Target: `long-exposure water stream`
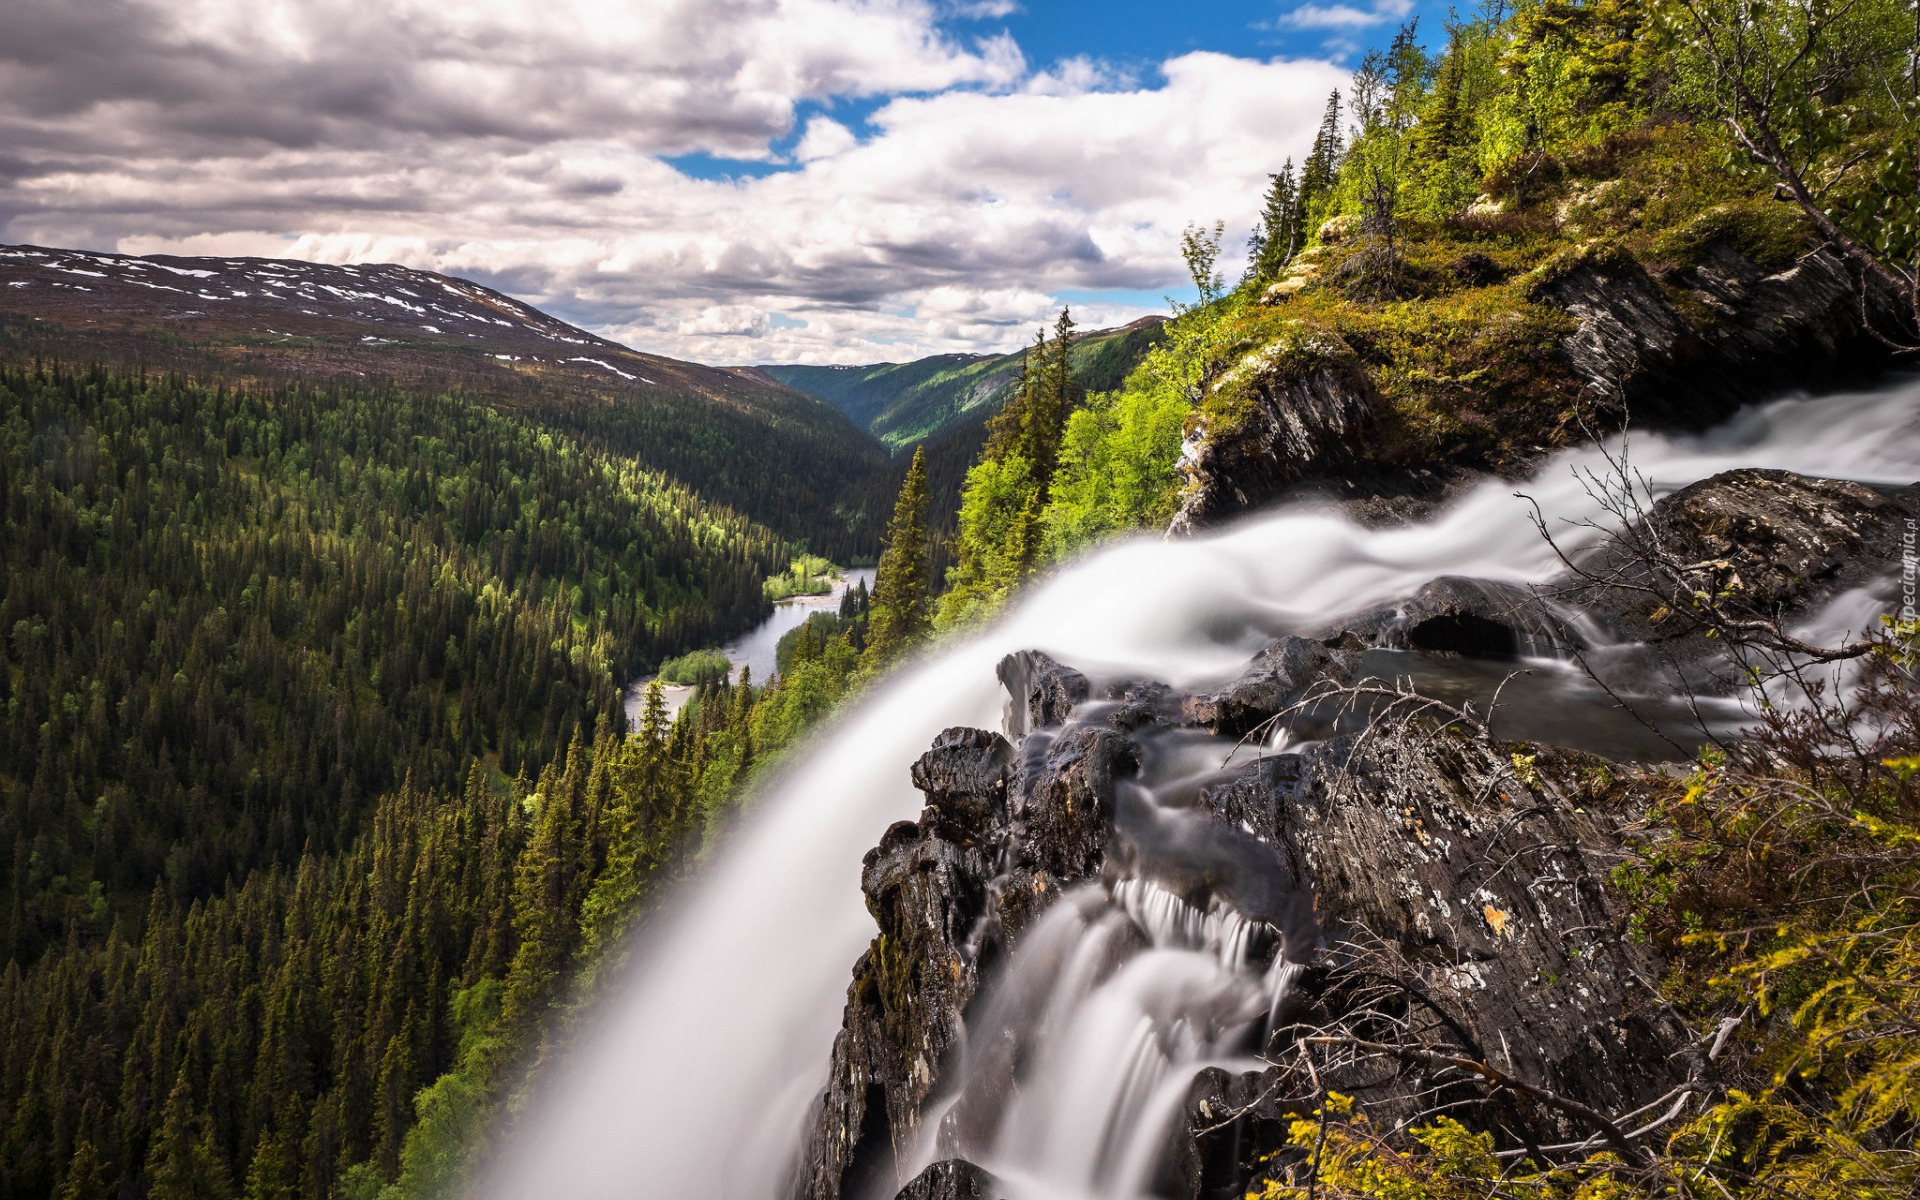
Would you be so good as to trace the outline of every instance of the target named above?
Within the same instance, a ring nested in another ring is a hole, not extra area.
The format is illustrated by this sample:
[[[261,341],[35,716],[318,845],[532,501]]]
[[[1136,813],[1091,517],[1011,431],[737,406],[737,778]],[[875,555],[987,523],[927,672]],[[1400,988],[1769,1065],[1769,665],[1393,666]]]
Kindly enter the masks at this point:
[[[1528,583],[1550,578],[1558,566],[1508,482],[1490,481],[1465,493],[1430,520],[1404,528],[1364,529],[1328,509],[1293,505],[1261,512],[1201,538],[1123,540],[1053,572],[992,625],[899,672],[835,719],[747,804],[743,819],[703,871],[645,931],[630,966],[564,1063],[541,1084],[481,1193],[496,1198],[772,1200],[779,1194],[812,1099],[822,1085],[852,966],[874,932],[859,889],[861,858],[892,822],[916,817],[922,804],[907,769],[946,726],[998,726],[1003,700],[994,665],[1009,652],[1036,647],[1093,675],[1147,676],[1187,688],[1230,677],[1265,641],[1403,596],[1441,574]],[[1152,1115],[1086,1111],[1096,1092],[1150,1108],[1167,1092],[1149,1075],[1205,1059],[1217,1031],[1257,1016],[1283,981],[1258,974],[1220,913],[1211,928],[1141,892],[1063,900],[1029,939],[1036,955],[1056,941],[1044,987],[1081,1005],[1099,981],[1071,973],[1102,955],[1094,940],[1129,936],[1137,943],[1122,969],[1104,973],[1107,1008],[1086,1012],[1049,1051],[1061,1060],[1050,1085],[1023,1093],[1018,1136],[995,1141],[996,1162],[1022,1200],[1136,1195],[1150,1177]],[[1762,466],[1891,485],[1920,480],[1920,384],[1906,378],[1875,391],[1769,403],[1703,436],[1634,436],[1631,461],[1661,488],[1675,487],[1736,466]],[[1555,455],[1525,486],[1555,523],[1601,515],[1573,472],[1605,465],[1589,449]],[[1186,1030],[1187,1041],[1132,1060],[1143,1018]],[[1134,1070],[1139,1086],[1099,1083]],[[1592,534],[1564,525],[1570,543]]]

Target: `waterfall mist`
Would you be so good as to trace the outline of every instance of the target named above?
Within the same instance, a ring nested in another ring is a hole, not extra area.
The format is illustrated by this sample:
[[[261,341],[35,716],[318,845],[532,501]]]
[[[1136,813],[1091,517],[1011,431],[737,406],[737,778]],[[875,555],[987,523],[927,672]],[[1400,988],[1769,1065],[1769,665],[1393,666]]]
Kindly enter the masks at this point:
[[[491,1200],[643,1198],[773,1200],[791,1164],[809,1104],[823,1082],[852,967],[874,932],[859,889],[862,857],[892,822],[916,818],[923,802],[907,771],[940,730],[955,725],[998,727],[1003,697],[994,666],[1008,652],[1038,648],[1094,677],[1152,677],[1185,689],[1230,677],[1273,636],[1311,632],[1344,615],[1403,596],[1442,574],[1530,584],[1554,575],[1559,565],[1509,483],[1491,480],[1468,491],[1427,522],[1394,529],[1363,529],[1323,506],[1281,506],[1205,536],[1173,542],[1144,536],[1110,545],[1046,576],[991,626],[899,672],[835,718],[759,794],[701,874],[667,902],[566,1059],[542,1081],[479,1191]],[[1074,893],[1032,931],[1026,957],[1051,955],[1041,992],[1109,990],[1113,1005],[1074,1025],[1074,1036],[1048,1048],[1061,1062],[1046,1089],[1025,1093],[1020,1145],[1003,1144],[1019,1196],[1134,1195],[1151,1175],[1146,1135],[1169,1090],[1149,1069],[1108,1089],[1140,1110],[1118,1126],[1107,1115],[1074,1113],[1072,1100],[1131,1069],[1114,1048],[1138,1039],[1137,1011],[1172,1005],[1218,1013],[1218,1027],[1264,1019],[1284,983],[1274,968],[1250,961],[1226,914],[1177,914],[1145,890],[1129,895]],[[1673,488],[1733,467],[1768,467],[1900,486],[1920,479],[1920,383],[1907,379],[1877,391],[1770,403],[1702,436],[1633,436],[1631,459],[1659,488]],[[1574,471],[1607,467],[1593,449],[1556,454],[1525,485],[1569,547],[1593,534],[1558,522],[1601,516]],[[1101,974],[1122,923],[1152,934],[1117,971]],[[1202,1062],[1220,1038],[1188,1020],[1189,1043],[1166,1061]],[[1873,596],[1848,598],[1861,621],[1876,612]]]

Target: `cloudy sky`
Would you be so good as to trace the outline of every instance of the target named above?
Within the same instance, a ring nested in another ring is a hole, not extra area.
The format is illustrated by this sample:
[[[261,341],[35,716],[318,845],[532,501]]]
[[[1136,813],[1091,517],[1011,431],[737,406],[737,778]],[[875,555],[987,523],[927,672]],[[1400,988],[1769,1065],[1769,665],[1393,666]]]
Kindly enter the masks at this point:
[[[1128,321],[1183,291],[1178,236],[1186,221],[1222,219],[1243,238],[1269,171],[1306,148],[1329,90],[1342,84],[1357,51],[1437,0],[674,0],[3,0],[0,4],[0,241],[139,253],[249,254],[340,262],[392,261],[478,279],[639,349],[712,363],[897,361],[933,352],[1012,348],[1067,301],[1085,326]]]

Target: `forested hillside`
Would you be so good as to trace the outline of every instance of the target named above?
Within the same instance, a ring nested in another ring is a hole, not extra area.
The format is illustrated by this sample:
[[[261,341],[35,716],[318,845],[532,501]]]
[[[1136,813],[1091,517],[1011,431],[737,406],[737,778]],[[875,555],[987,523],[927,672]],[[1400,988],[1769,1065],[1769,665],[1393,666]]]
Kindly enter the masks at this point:
[[[46,364],[0,367],[0,884],[6,966],[0,974],[0,1196],[367,1197],[397,1181],[410,1134],[405,1195],[425,1195],[459,1167],[476,1122],[516,1088],[554,1028],[544,1018],[724,811],[741,782],[821,715],[848,688],[864,634],[864,612],[797,639],[774,686],[710,688],[670,727],[656,703],[636,740],[622,738],[619,684],[671,655],[722,640],[766,615],[765,578],[785,571],[797,547],[773,532],[604,447],[618,437],[571,433],[546,409],[339,379],[245,386]]]
[[[904,363],[861,366],[768,365],[756,369],[785,384],[827,400],[893,450],[944,440],[947,435],[968,426],[979,426],[1004,403],[1018,381],[1028,349],[1004,355],[939,355]],[[1077,333],[1072,347],[1075,370],[1089,386],[1102,390],[1117,387],[1156,339],[1162,318],[1148,317],[1121,328]]]
[[[76,919],[105,928],[118,901],[141,901],[156,878],[186,904],[248,869],[345,846],[368,799],[412,776],[420,787],[455,787],[478,756],[510,776],[552,760],[574,731],[617,718],[617,683],[671,654],[745,626],[765,610],[761,580],[785,565],[787,547],[770,532],[631,465],[468,401],[338,385],[256,394],[107,374],[28,370],[0,373],[0,476],[6,723],[0,747],[10,905],[6,946],[25,962]]]
[[[114,255],[14,246],[0,248],[0,357],[176,371],[206,381],[273,387],[298,381],[377,379],[424,392],[457,391],[506,410],[525,411],[608,452],[624,455],[839,562],[875,556],[884,511],[864,513],[843,503],[842,493],[886,464],[886,451],[829,404],[765,378],[635,352],[466,280],[389,265],[341,266],[277,260]]]

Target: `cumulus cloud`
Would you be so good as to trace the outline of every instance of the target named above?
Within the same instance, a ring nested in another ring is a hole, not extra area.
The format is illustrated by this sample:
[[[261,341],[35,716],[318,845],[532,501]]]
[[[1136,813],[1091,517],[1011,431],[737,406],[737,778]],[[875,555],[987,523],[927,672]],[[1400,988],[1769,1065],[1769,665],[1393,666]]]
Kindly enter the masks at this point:
[[[1414,0],[1373,0],[1371,4],[1357,5],[1338,3],[1325,5],[1312,3],[1300,5],[1281,15],[1280,24],[1291,28],[1345,31],[1376,26],[1405,19],[1414,8]]]
[[[0,8],[0,234],[7,240],[140,252],[255,254],[333,261],[392,261],[477,278],[642,349],[710,361],[859,361],[1019,345],[1067,291],[1170,290],[1183,278],[1177,232],[1191,218],[1250,226],[1268,170],[1306,150],[1327,91],[1345,81],[1334,66],[1195,53],[1165,61],[1153,82],[1115,76],[1084,60],[1034,72],[1007,36],[965,42],[943,28],[952,6],[913,0],[469,0],[11,0]],[[771,174],[695,179],[667,160],[685,152],[762,162]],[[1083,325],[1130,319],[1141,306],[1099,303],[1076,308]],[[835,107],[859,99],[864,123]]]

